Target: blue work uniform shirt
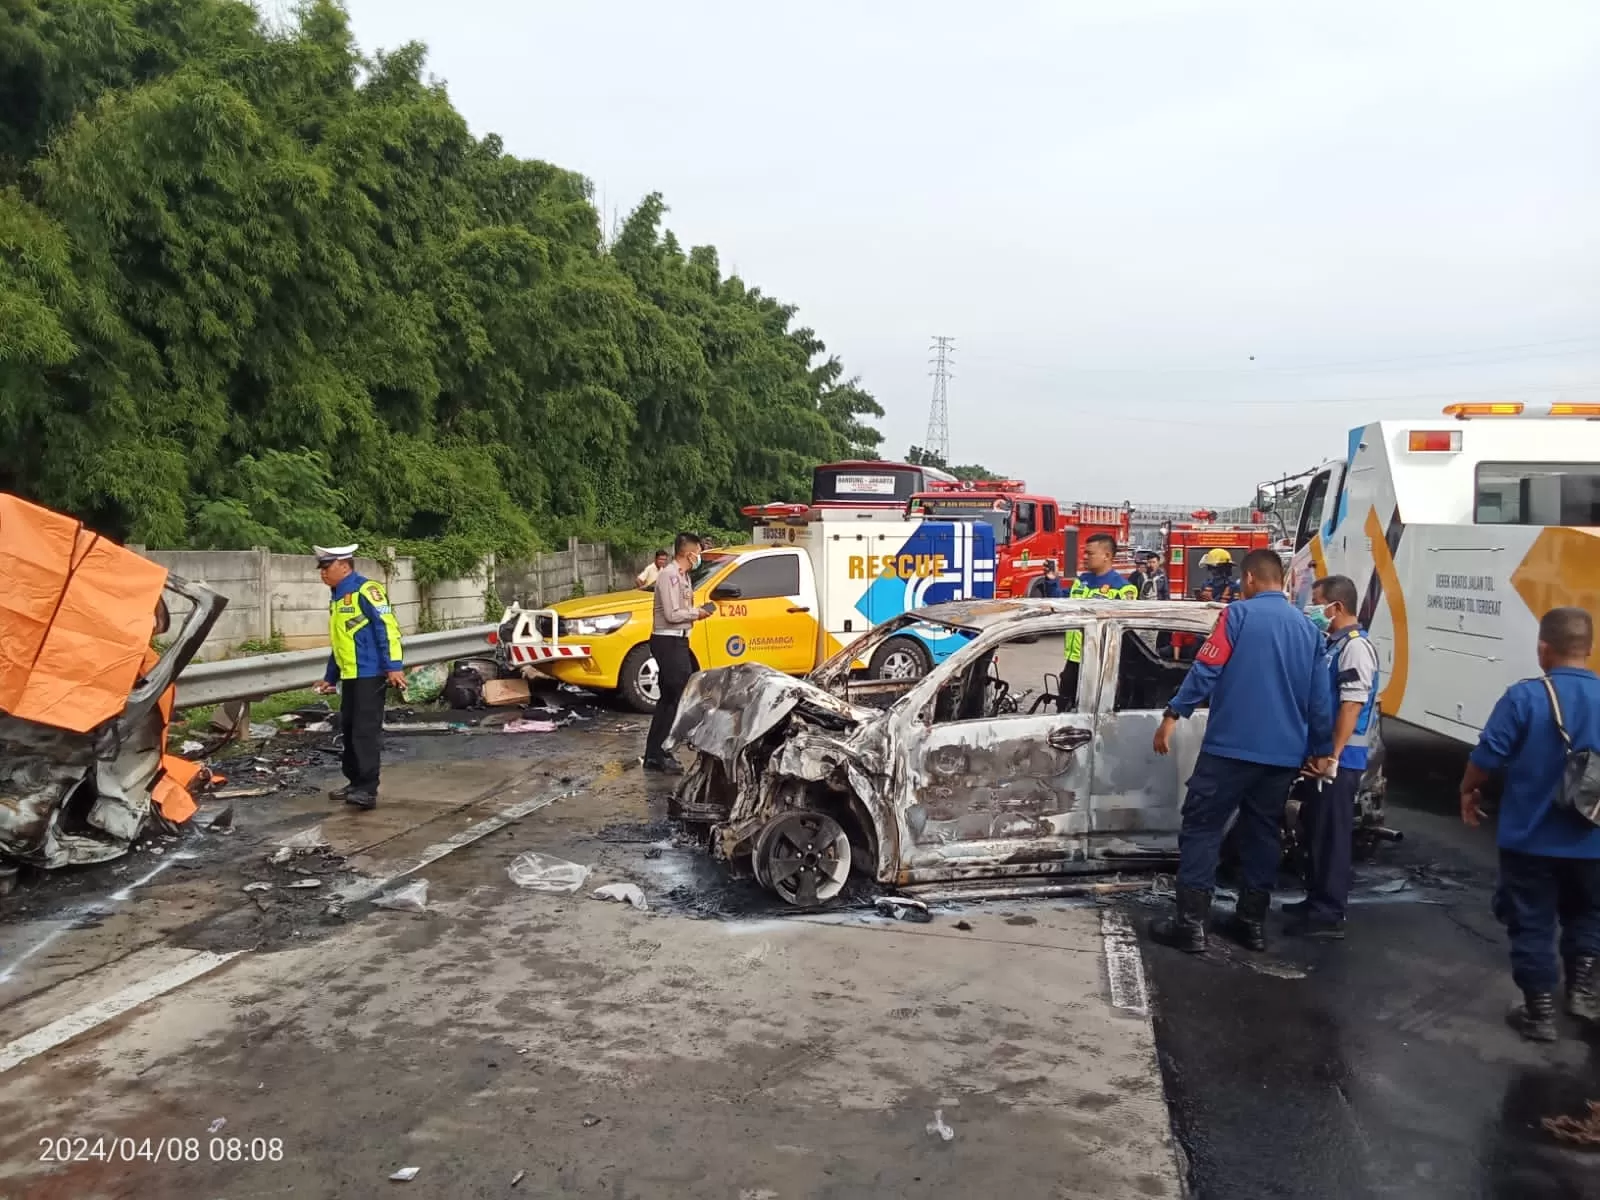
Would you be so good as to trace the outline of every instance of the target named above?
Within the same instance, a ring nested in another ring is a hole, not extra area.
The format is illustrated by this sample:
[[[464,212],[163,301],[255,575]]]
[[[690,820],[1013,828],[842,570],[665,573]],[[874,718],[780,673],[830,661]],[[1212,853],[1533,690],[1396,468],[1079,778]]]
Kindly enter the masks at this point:
[[[355,634],[357,678],[371,678],[384,676],[391,670],[403,670],[403,662],[390,656],[385,615],[364,595],[359,595],[358,602],[368,624]],[[367,578],[353,572],[330,589],[331,601],[335,602],[357,592],[369,582]],[[342,680],[335,656],[330,653],[324,678],[326,683],[337,684]]]
[[[1555,724],[1547,692],[1540,678],[1514,683],[1499,699],[1470,757],[1484,771],[1505,772],[1497,825],[1497,841],[1500,848],[1526,854],[1562,858],[1600,858],[1600,830],[1580,817],[1555,805],[1564,773],[1566,750]],[[1548,673],[1561,703],[1566,728],[1575,749],[1600,750],[1600,677],[1588,669],[1559,667]]]

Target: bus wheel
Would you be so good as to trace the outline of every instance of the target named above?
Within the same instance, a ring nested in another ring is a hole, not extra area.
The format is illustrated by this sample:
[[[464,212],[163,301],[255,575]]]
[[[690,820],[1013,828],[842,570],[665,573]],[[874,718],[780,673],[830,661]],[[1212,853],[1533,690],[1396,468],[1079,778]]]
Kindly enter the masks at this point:
[[[619,672],[618,691],[625,703],[636,712],[647,714],[653,713],[660,695],[657,665],[649,646],[646,642],[634,648],[626,656]]]
[[[920,678],[932,668],[931,655],[921,642],[911,638],[895,637],[884,643],[875,653],[871,661],[869,671],[871,678],[878,679],[912,680]]]

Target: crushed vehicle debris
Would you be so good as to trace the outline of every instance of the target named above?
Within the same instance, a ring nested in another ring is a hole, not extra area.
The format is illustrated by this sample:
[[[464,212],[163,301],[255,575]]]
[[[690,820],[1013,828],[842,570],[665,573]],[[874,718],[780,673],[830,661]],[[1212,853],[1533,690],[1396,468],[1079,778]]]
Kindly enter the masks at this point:
[[[1154,754],[1153,735],[1189,667],[1170,652],[1174,634],[1208,636],[1223,606],[1207,603],[1021,600],[963,601],[920,609],[888,621],[838,653],[807,679],[792,678],[756,662],[707,670],[690,678],[671,737],[698,752],[669,809],[713,853],[795,905],[811,907],[839,897],[853,869],[886,886],[951,894],[1004,882],[1007,896],[1060,889],[1073,876],[1151,869],[1175,861],[1183,790],[1204,737],[1204,711],[1178,726],[1170,756]],[[858,669],[885,642],[919,622],[961,635],[963,647],[919,679],[866,679]],[[1049,638],[1060,646],[1069,630],[1082,633],[1082,660],[1062,699],[1060,676],[1046,676],[1044,691],[1026,708],[1002,672],[1011,649]],[[1381,825],[1381,783],[1362,792],[1367,816]]]
[[[0,573],[9,583],[0,602],[0,856],[48,868],[105,861],[124,854],[153,820],[170,828],[188,820],[197,810],[190,792],[202,764],[165,752],[178,675],[193,657],[228,602],[224,597],[88,530],[78,520],[0,493]],[[184,612],[180,628],[171,630],[173,612]]]

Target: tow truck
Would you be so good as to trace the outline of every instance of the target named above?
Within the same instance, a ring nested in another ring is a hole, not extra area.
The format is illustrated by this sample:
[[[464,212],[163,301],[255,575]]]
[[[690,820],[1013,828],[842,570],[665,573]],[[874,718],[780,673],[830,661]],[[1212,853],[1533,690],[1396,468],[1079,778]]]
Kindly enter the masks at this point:
[[[1497,700],[1511,683],[1540,673],[1536,659],[1537,625],[1544,612],[1561,605],[1600,610],[1600,404],[1557,403],[1535,416],[1521,403],[1453,404],[1436,420],[1377,421],[1350,431],[1345,456],[1313,470],[1300,511],[1289,578],[1290,596],[1304,606],[1316,578],[1336,573],[1352,578],[1362,599],[1359,617],[1379,654],[1382,673],[1380,710],[1384,716],[1466,745],[1475,742]]]
[[[790,675],[806,675],[848,643],[887,619],[933,603],[994,597],[995,541],[992,527],[982,522],[910,519],[869,492],[868,504],[770,504],[743,509],[754,525],[750,546],[707,551],[691,576],[696,604],[714,603],[716,614],[695,624],[689,641],[697,667],[713,667],[758,661]],[[512,669],[532,668],[566,683],[614,694],[638,712],[653,712],[659,693],[656,665],[650,647],[654,589],[636,589],[565,601],[542,611],[509,606],[493,635],[502,664]],[[881,679],[917,679],[963,644],[946,626],[913,625],[855,667]]]
[[[936,481],[910,498],[908,512],[936,518],[984,522],[993,529],[996,542],[995,596],[1005,598],[1043,595],[1042,579],[1046,562],[1055,561],[1063,575],[1072,576],[1081,568],[1083,546],[1091,535],[1105,532],[1116,539],[1120,548],[1126,548],[1131,528],[1131,504],[1113,505],[1078,503],[1062,506],[1052,497],[1029,493],[1023,480],[996,479],[971,481]]]

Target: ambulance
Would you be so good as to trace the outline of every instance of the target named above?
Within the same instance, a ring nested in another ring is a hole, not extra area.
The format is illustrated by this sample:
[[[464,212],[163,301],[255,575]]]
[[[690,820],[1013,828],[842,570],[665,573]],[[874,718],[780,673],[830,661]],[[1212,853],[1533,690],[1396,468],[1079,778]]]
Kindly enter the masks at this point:
[[[994,597],[995,547],[993,528],[984,523],[908,519],[887,506],[775,504],[743,510],[755,521],[751,546],[707,551],[692,577],[696,604],[714,603],[715,615],[694,625],[689,645],[699,668],[756,661],[793,675],[805,675],[880,622],[929,604]],[[502,663],[511,668],[533,668],[565,683],[614,694],[638,712],[652,712],[659,694],[656,665],[649,648],[654,598],[653,588],[568,600],[546,610],[507,609],[495,635]],[[918,678],[965,642],[947,626],[914,626],[879,646],[869,661],[855,666],[878,678]]]
[[[1316,578],[1337,573],[1353,579],[1362,602],[1359,615],[1380,655],[1380,710],[1387,717],[1464,744],[1474,744],[1498,698],[1511,683],[1540,673],[1536,660],[1537,625],[1543,613],[1561,605],[1600,611],[1600,404],[1554,404],[1534,415],[1517,403],[1449,405],[1442,420],[1376,422],[1351,431],[1345,456],[1316,470],[1307,485],[1290,564],[1289,592],[1303,607]]]

